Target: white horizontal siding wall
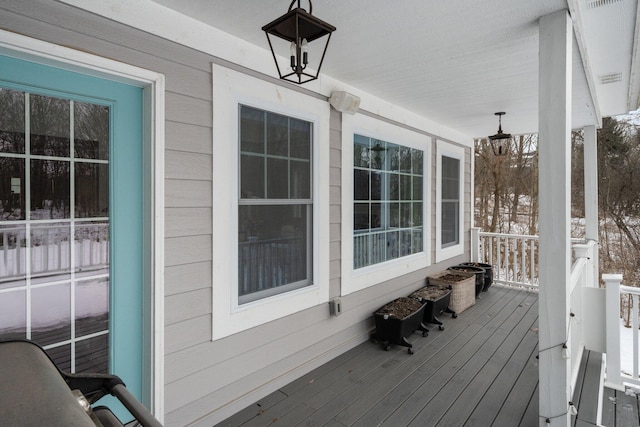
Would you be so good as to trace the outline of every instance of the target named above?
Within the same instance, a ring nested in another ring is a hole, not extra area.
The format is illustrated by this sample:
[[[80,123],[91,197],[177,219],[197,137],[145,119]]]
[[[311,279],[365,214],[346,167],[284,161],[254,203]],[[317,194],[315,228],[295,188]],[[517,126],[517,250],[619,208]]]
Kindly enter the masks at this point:
[[[371,312],[391,299],[406,295],[424,284],[425,276],[468,258],[471,203],[471,148],[465,147],[465,196],[464,217],[465,254],[459,257],[343,297],[343,315],[331,318],[327,303],[216,341],[211,341],[212,240],[217,237],[212,225],[212,156],[212,110],[211,63],[220,61],[216,58],[80,10],[50,1],[6,0],[0,6],[0,28],[85,51],[162,73],[166,79],[165,269],[165,421],[168,426],[195,425],[210,426],[274,390],[366,339],[372,326]],[[330,125],[330,169],[328,178],[330,189],[330,297],[341,294],[341,175],[342,155],[341,114],[332,109]],[[435,261],[435,187],[436,155],[432,143],[431,162],[431,262]]]

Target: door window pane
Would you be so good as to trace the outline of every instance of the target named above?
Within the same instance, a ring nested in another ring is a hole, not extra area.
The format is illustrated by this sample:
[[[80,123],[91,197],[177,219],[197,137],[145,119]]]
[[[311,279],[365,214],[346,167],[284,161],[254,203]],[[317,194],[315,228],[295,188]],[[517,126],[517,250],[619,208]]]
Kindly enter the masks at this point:
[[[0,221],[25,220],[25,160],[21,158],[4,157],[0,157]]]
[[[35,341],[44,346],[58,342],[71,339],[71,312],[70,285],[66,284],[35,288],[31,292],[31,338]]]
[[[25,92],[2,88],[0,88],[0,152],[7,153],[25,153]]]
[[[81,102],[74,102],[74,150],[76,158],[108,160],[109,156],[109,108],[106,106]]]
[[[108,331],[109,313],[109,282],[107,277],[93,280],[81,282],[75,285],[75,301],[76,305],[75,314],[75,331],[76,337],[80,337],[98,332]]]
[[[25,286],[26,282],[27,271],[26,266],[27,251],[26,226],[22,224],[16,225],[9,223],[0,224],[0,290],[8,288]],[[0,295],[0,308],[2,304]]]
[[[70,196],[69,161],[49,160],[39,160],[31,160],[31,203],[30,218],[36,220],[70,218]]]
[[[109,348],[109,176],[110,108],[103,105],[0,89],[0,339],[20,337],[33,340],[43,347],[61,369],[78,373],[87,367],[99,366],[102,372],[107,372]],[[94,359],[101,355],[98,362],[84,363],[84,358]],[[25,140],[31,142],[27,150],[24,146]],[[28,118],[24,113],[28,105]]]
[[[31,262],[30,275],[32,284],[40,284],[50,281],[69,280],[71,268],[71,247],[70,238],[71,228],[69,223],[36,223],[30,226],[30,254]]]
[[[30,138],[32,155],[42,155],[56,157],[69,157],[70,139],[70,102],[66,100],[47,96],[35,95],[30,95],[30,121],[31,131]]]
[[[26,290],[17,290],[0,294],[0,339],[26,339],[27,328],[26,307]]]
[[[104,163],[89,163],[79,162],[75,164],[75,215],[77,218],[102,217],[107,217],[109,214],[109,165]]]

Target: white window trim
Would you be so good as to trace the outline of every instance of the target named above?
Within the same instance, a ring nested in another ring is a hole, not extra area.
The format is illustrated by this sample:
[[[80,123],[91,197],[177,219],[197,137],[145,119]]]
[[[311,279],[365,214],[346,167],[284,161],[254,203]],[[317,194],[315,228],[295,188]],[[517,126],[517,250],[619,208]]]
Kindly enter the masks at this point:
[[[164,161],[165,82],[162,74],[94,55],[6,31],[0,30],[0,53],[5,55],[132,85],[143,88],[143,172],[144,188],[149,190],[144,193],[144,224],[143,237],[144,241],[143,292],[144,305],[143,310],[143,365],[148,368],[142,372],[143,403],[151,408],[152,413],[162,423],[164,419],[164,198]]]
[[[465,152],[464,148],[438,139],[436,147],[437,152],[436,173],[436,247],[436,263],[464,253],[464,240],[465,236],[464,227],[464,187],[465,165],[464,156]],[[460,209],[459,216],[459,243],[442,249],[441,235],[442,219],[442,156],[458,159],[460,161],[459,178]]]
[[[341,294],[346,295],[423,268],[430,266],[431,254],[431,164],[432,138],[411,130],[404,128],[361,114],[357,114],[353,116],[342,115],[342,223],[342,285]],[[354,172],[353,157],[354,133],[421,150],[424,154],[423,159],[423,220],[424,244],[423,251],[418,253],[354,270],[353,265],[353,207],[354,201],[353,186],[354,182],[353,177]]]
[[[212,63],[213,95],[213,194],[214,206],[212,214],[213,221],[212,304],[212,340],[219,339],[327,302],[329,298],[329,136],[330,107],[327,102],[304,94]],[[239,304],[237,288],[238,282],[238,190],[239,178],[238,103],[313,122],[313,281],[312,285],[244,304]]]

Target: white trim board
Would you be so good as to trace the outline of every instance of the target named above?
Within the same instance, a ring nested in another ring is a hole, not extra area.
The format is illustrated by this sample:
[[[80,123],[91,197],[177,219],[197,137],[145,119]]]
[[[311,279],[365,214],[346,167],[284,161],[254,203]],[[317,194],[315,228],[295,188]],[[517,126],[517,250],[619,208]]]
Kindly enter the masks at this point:
[[[212,341],[327,302],[329,297],[329,181],[329,158],[330,108],[327,102],[212,63],[213,93],[213,155],[212,198],[216,207],[212,212],[213,228],[217,238],[213,240],[212,285],[213,310],[212,321]],[[243,304],[238,303],[237,287],[238,221],[238,143],[238,103],[250,105],[261,109],[311,121],[314,129],[313,154],[313,283],[309,286]]]

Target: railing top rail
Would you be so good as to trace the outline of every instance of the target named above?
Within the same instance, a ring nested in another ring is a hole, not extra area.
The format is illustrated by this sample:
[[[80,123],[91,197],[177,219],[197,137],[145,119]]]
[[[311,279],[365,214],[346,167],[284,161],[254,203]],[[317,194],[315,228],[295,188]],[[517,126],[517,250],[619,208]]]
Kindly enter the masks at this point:
[[[622,285],[620,287],[620,292],[622,292],[636,295],[640,295],[640,287],[634,287]]]
[[[538,240],[539,236],[537,235],[526,235],[503,233],[489,232],[483,231],[479,231],[480,236],[490,237],[511,238]],[[595,241],[587,241],[583,238],[570,238],[571,242],[575,244],[589,244]]]
[[[479,234],[481,236],[491,237],[512,238],[529,239],[534,240],[538,240],[538,236],[534,235],[522,235],[503,233],[497,233],[480,231]]]

